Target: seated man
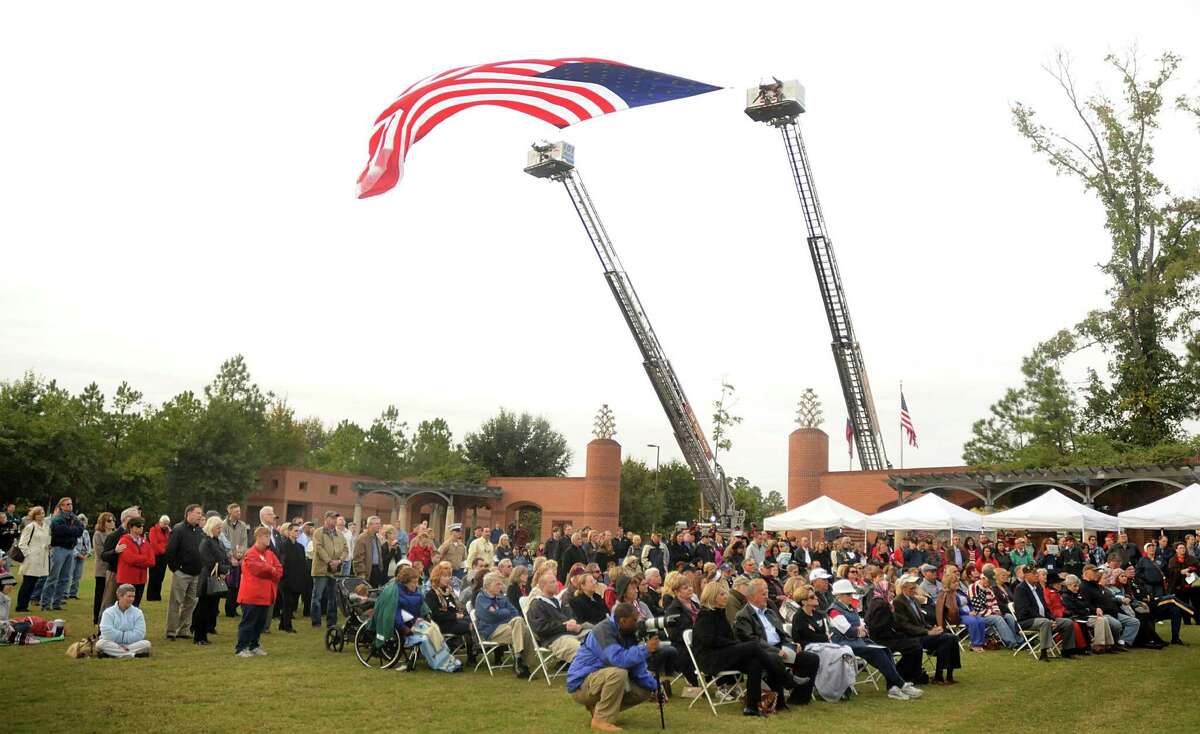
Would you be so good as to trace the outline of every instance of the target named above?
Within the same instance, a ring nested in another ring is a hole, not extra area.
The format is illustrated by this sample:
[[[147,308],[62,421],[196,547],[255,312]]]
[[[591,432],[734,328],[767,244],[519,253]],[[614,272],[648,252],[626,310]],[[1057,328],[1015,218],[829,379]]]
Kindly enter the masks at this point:
[[[98,655],[104,657],[123,658],[146,657],[150,656],[151,644],[146,638],[146,625],[142,611],[133,604],[136,590],[132,584],[122,584],[116,590],[116,603],[108,607],[103,611],[100,622],[101,635],[96,644]]]
[[[483,587],[474,600],[474,607],[479,634],[486,640],[510,646],[516,661],[514,665],[516,676],[529,679],[531,670],[537,665],[536,653],[527,642],[525,625],[519,611],[511,605],[503,589],[505,579],[498,572],[490,572],[484,577]]]
[[[894,623],[895,630],[900,634],[915,638],[924,650],[936,655],[936,667],[933,682],[939,684],[954,684],[954,670],[961,668],[960,649],[957,636],[945,631],[941,625],[930,626],[927,622],[918,599],[918,581],[914,576],[904,576],[898,582],[900,593],[893,605]]]
[[[816,594],[818,602],[817,610],[823,613],[827,613],[832,606],[834,601],[833,596],[830,590],[830,582],[831,576],[825,569],[817,568],[810,572],[809,578],[813,589]]]
[[[1129,651],[1137,637],[1141,622],[1135,616],[1126,613],[1123,606],[1113,595],[1106,593],[1099,583],[1099,574],[1096,567],[1089,564],[1084,567],[1080,592],[1092,613],[1104,618],[1117,642],[1113,649],[1123,652]]]
[[[553,571],[543,571],[537,586],[542,593],[531,599],[525,615],[535,640],[551,651],[556,658],[568,663],[573,660],[580,646],[582,638],[591,625],[581,625],[573,618],[569,607],[562,605],[555,595],[557,579]]]
[[[867,636],[867,630],[852,604],[854,588],[851,582],[842,578],[833,585],[833,592],[835,600],[828,613],[831,631],[830,639],[833,643],[850,647],[857,656],[883,674],[888,688],[888,697],[897,700],[909,700],[921,697],[924,692],[902,678],[897,669],[890,650],[885,646],[878,644]]]
[[[821,661],[818,655],[800,650],[783,628],[783,622],[779,615],[768,606],[769,586],[764,578],[752,580],[746,592],[747,603],[736,615],[733,631],[737,640],[743,642],[751,641],[772,649],[773,654],[769,659],[779,674],[786,673],[786,658],[792,658],[790,679],[796,683],[787,704],[806,705],[812,701],[813,684]],[[790,676],[780,675],[782,679],[788,680]]]
[[[1022,569],[1024,580],[1014,587],[1012,598],[1018,625],[1021,629],[1038,631],[1041,648],[1038,659],[1048,661],[1048,652],[1052,646],[1053,633],[1057,631],[1062,637],[1063,658],[1071,658],[1079,652],[1074,635],[1074,622],[1067,618],[1051,618],[1043,592],[1039,584],[1039,571],[1036,566],[1028,565]]]
[[[634,633],[638,618],[636,608],[626,602],[614,605],[612,616],[592,629],[585,638],[568,670],[567,691],[577,703],[586,707],[591,715],[591,728],[601,731],[621,731],[615,722],[619,711],[649,700],[657,689],[657,680],[647,671],[646,658],[659,649],[660,641],[654,636],[643,643],[638,642]]]

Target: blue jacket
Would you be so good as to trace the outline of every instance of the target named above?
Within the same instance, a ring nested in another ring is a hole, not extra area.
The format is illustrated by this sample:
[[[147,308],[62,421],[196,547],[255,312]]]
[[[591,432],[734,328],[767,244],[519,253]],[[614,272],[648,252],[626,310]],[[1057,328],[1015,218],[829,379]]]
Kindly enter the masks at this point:
[[[73,550],[80,536],[84,534],[84,528],[73,512],[57,512],[50,521],[51,546]]]
[[[496,628],[514,618],[519,616],[519,611],[513,607],[505,594],[498,597],[492,597],[485,591],[480,591],[474,601],[474,605],[477,626],[481,635],[485,640],[489,639]]]
[[[115,603],[104,610],[100,622],[101,638],[125,646],[144,640],[146,636],[146,626],[142,611],[137,607],[132,605],[124,611]]]
[[[419,590],[410,592],[407,587],[402,584],[397,584],[398,588],[397,595],[397,605],[395,615],[395,621],[397,625],[410,623],[404,623],[401,616],[401,611],[406,611],[415,618],[422,617],[422,606],[424,602],[424,598]]]
[[[646,668],[648,654],[645,643],[640,643],[631,635],[622,634],[614,620],[609,617],[590,631],[579,648],[568,670],[567,691],[574,692],[580,688],[587,676],[605,667],[616,667],[628,670],[631,682],[650,691],[657,690],[657,681]]]

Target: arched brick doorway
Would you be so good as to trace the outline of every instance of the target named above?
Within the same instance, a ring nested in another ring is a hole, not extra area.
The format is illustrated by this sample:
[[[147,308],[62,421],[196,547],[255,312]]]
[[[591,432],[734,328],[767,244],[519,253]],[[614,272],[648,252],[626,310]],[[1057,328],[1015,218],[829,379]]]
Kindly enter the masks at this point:
[[[405,506],[407,519],[407,529],[411,530],[425,521],[433,534],[435,544],[439,544],[443,541],[447,510],[450,505],[448,497],[439,492],[428,491],[415,494],[408,498]]]
[[[510,527],[524,528],[528,534],[528,542],[535,548],[543,536],[543,509],[539,504],[528,501],[510,503],[504,510],[504,524],[505,532]],[[518,539],[510,536],[510,542],[518,546]]]

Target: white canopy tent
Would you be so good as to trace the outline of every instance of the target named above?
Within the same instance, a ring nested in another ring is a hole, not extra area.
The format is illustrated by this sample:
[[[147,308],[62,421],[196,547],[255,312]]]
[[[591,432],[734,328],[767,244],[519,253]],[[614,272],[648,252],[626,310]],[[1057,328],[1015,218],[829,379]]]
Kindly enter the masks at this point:
[[[866,523],[866,530],[949,530],[952,536],[954,532],[981,532],[981,516],[933,494],[925,494],[917,499],[901,504],[894,508],[868,517]]]
[[[1012,528],[1034,530],[1085,529],[1100,530],[1118,530],[1118,521],[1116,517],[1102,513],[1070,498],[1052,488],[1037,498],[1011,509],[982,517],[984,528],[990,530]]]
[[[867,516],[827,496],[821,496],[811,501],[781,514],[765,518],[763,526],[765,530],[774,531],[805,530],[848,527],[862,529]]]
[[[1194,530],[1200,527],[1200,484],[1193,483],[1187,487],[1159,500],[1137,508],[1118,513],[1117,519],[1121,528],[1180,529]]]

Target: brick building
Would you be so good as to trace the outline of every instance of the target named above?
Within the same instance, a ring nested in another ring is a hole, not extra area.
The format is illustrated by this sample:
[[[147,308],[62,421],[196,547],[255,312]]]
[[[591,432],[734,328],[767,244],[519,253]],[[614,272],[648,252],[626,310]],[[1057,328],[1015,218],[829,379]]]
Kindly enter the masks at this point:
[[[248,517],[255,523],[262,506],[272,506],[281,517],[317,518],[330,509],[357,520],[376,514],[385,522],[410,529],[425,520],[439,537],[450,522],[460,522],[469,527],[515,523],[523,510],[540,511],[542,537],[548,536],[551,526],[571,525],[616,530],[620,503],[621,445],[610,439],[595,439],[586,446],[585,474],[581,477],[491,477],[482,486],[413,481],[387,482],[371,477],[325,472],[289,467],[271,467],[259,471],[259,489],[246,499]]]

